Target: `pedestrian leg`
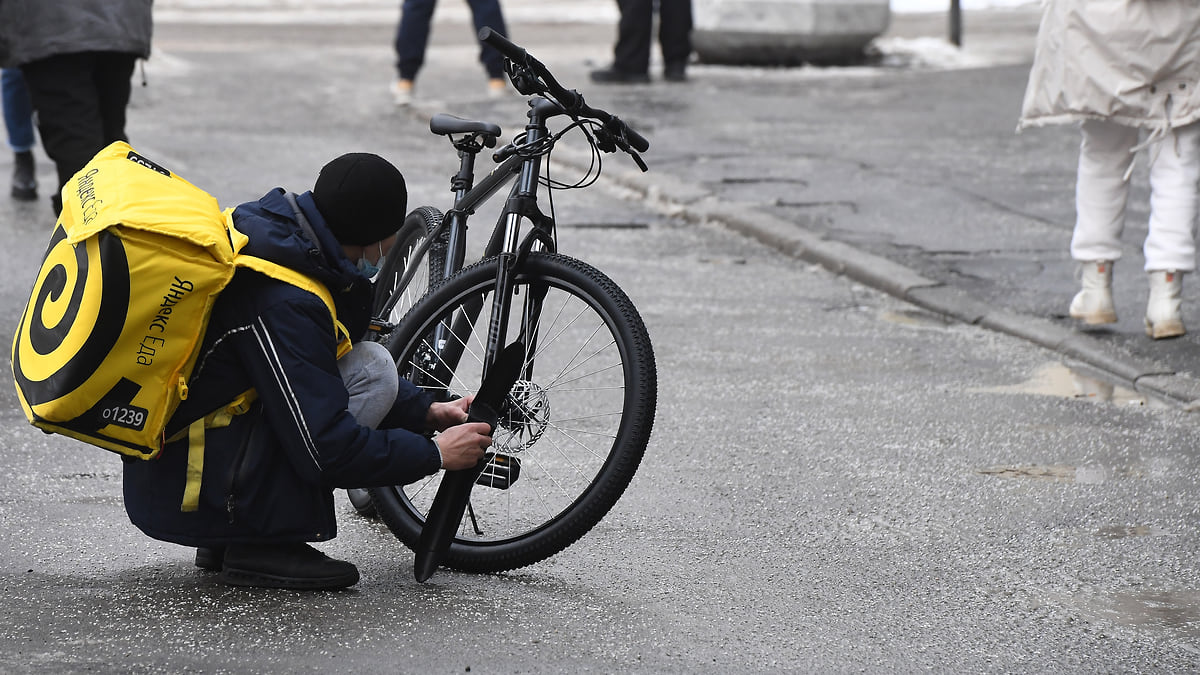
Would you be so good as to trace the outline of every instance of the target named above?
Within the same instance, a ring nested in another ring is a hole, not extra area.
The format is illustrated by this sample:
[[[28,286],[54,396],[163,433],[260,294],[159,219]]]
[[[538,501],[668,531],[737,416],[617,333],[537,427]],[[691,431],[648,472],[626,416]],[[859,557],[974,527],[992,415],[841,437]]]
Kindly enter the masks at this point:
[[[1117,260],[1121,255],[1120,238],[1124,228],[1129,190],[1129,182],[1126,175],[1134,159],[1130,151],[1136,144],[1140,132],[1135,128],[1100,120],[1088,120],[1081,125],[1082,132],[1076,188],[1076,203],[1077,217],[1070,249],[1073,258],[1080,261]]]
[[[485,26],[505,36],[509,36],[507,30],[500,5],[498,0],[466,0],[472,13],[475,32],[476,36]],[[482,42],[479,57],[490,79],[504,79],[504,62],[503,57],[494,47]]]
[[[693,24],[691,0],[658,0],[659,12],[659,41],[664,63],[664,77],[670,81],[682,81],[685,77],[686,65],[692,50],[690,36]]]
[[[93,80],[97,97],[102,133],[103,147],[115,141],[128,141],[125,127],[127,109],[131,94],[132,85],[131,81],[137,58],[133,53],[96,53]]]
[[[397,57],[397,68],[400,79],[413,81],[423,64],[430,32],[432,18],[436,5],[436,0],[403,0],[402,12],[395,39],[395,49]]]
[[[93,79],[93,53],[78,53],[50,57],[26,64],[21,67],[37,114],[38,130],[46,153],[55,162],[58,178],[58,188],[51,198],[57,215],[61,211],[61,189],[73,175],[87,163],[104,145],[104,131],[99,102]]]
[[[653,0],[618,0],[620,19],[618,27],[618,37],[614,50],[614,69],[625,73],[638,74],[648,74],[653,25]]]
[[[1200,123],[1194,123],[1173,131],[1147,150],[1151,159],[1149,180],[1151,189],[1149,226],[1144,248],[1146,270],[1173,270],[1189,272],[1195,270],[1195,235],[1199,198],[1197,191],[1200,186]]]

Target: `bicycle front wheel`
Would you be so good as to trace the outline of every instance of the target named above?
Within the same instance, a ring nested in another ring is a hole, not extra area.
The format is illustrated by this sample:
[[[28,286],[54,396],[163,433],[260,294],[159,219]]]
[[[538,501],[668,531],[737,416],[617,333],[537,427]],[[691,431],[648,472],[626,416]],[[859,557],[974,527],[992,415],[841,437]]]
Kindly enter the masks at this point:
[[[629,484],[643,456],[652,429],[658,384],[652,347],[641,317],[624,292],[601,272],[584,263],[558,254],[532,253],[515,279],[506,344],[522,338],[527,344],[526,370],[511,392],[493,437],[496,457],[484,476],[504,467],[503,478],[476,484],[459,530],[442,564],[466,572],[495,572],[522,567],[552,556],[578,540],[606,515]],[[402,322],[389,346],[401,375],[442,398],[471,394],[479,387],[498,264],[494,257],[462,270],[419,302]],[[385,524],[409,547],[415,546],[442,473],[410,485],[371,489],[372,497]]]

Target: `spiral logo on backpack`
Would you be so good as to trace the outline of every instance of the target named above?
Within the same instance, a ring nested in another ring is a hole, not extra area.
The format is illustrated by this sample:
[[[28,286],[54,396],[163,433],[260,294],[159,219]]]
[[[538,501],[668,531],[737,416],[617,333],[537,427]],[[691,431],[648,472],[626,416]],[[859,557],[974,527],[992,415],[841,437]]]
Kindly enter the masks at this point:
[[[14,376],[29,405],[36,410],[82,387],[94,373],[95,366],[118,342],[129,302],[129,284],[125,251],[119,239],[106,232],[73,246],[69,242],[62,226],[56,228],[14,342],[13,360]],[[57,421],[65,421],[86,412],[87,407],[72,411],[64,410],[56,414]]]

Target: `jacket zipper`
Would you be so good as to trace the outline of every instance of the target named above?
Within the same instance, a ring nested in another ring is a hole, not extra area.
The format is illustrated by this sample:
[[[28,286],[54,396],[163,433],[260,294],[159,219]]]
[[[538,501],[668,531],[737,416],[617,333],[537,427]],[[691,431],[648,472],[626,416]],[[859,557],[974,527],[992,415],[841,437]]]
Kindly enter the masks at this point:
[[[256,402],[246,414],[255,416],[250,423],[252,427],[249,433],[245,434],[236,455],[226,492],[227,496],[225,506],[231,526],[235,523],[236,499],[237,490],[241,483],[250,446],[255,442],[261,423],[260,415],[261,409],[260,404]]]

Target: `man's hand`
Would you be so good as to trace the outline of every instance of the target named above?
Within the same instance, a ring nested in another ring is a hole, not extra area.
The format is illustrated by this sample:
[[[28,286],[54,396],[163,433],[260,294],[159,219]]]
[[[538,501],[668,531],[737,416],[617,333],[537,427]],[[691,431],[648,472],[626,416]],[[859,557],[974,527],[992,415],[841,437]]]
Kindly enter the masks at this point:
[[[444,431],[450,427],[464,423],[468,419],[467,411],[475,395],[470,395],[466,397],[443,403],[439,402],[432,403],[428,410],[426,418],[426,427],[431,431]]]
[[[484,450],[492,444],[489,424],[476,423],[453,425],[441,433],[435,438],[442,455],[443,468],[447,470],[459,470],[473,468],[484,457]]]

